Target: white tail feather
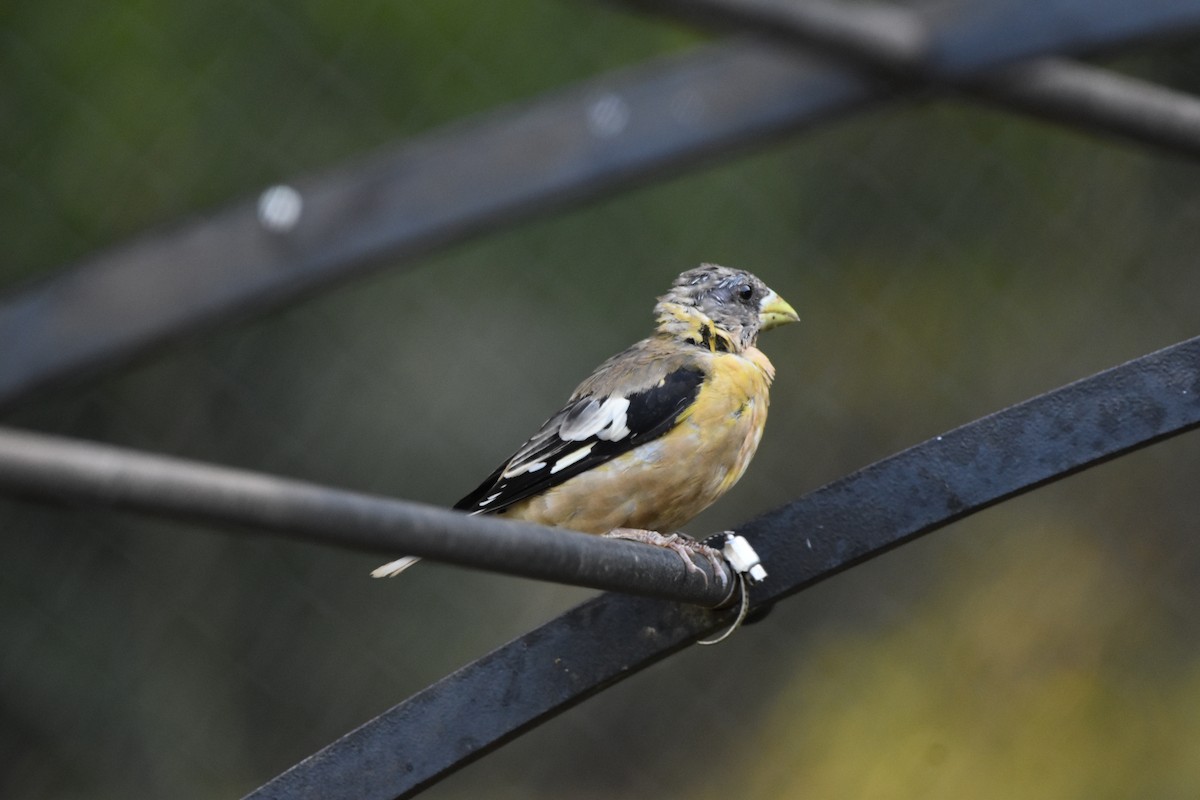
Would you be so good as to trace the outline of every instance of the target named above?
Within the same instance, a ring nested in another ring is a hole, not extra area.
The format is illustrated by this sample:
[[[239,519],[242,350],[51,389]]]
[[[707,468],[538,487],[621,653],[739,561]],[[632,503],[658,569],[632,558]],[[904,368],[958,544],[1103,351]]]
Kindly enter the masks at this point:
[[[413,565],[420,561],[420,557],[406,556],[382,565],[371,572],[372,578],[396,577]]]

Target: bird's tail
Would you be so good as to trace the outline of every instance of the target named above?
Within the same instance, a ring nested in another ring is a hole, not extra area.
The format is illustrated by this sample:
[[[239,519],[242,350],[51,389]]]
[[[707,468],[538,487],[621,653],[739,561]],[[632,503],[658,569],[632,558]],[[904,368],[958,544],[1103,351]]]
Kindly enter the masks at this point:
[[[387,563],[377,568],[370,573],[373,578],[396,577],[422,559],[418,557],[412,556],[406,556],[401,558]]]
[[[410,556],[406,556],[385,564],[377,568],[371,572],[371,576],[375,578],[396,577],[422,559],[420,557]],[[483,513],[480,509],[475,511],[469,512],[468,516],[474,516]],[[458,508],[457,504],[454,508]]]

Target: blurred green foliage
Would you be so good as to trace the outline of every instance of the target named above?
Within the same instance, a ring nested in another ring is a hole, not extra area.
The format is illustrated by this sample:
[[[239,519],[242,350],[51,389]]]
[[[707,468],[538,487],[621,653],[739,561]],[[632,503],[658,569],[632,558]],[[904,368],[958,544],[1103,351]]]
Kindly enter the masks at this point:
[[[594,364],[647,332],[652,301],[680,270],[705,260],[750,267],[793,303],[805,322],[763,338],[779,372],[767,436],[744,482],[690,527],[695,533],[724,528],[894,451],[991,411],[1199,332],[1200,174],[1191,162],[957,102],[892,105],[717,165],[444,251],[404,270],[389,270],[268,317],[195,337],[121,372],[83,383],[9,415],[6,422],[435,503],[453,503],[540,423]],[[681,654],[592,700],[429,791],[427,797],[1194,797],[1200,790],[1200,635],[1195,481],[1200,455],[1194,434],[1138,453],[984,513],[803,593],[721,647]],[[429,565],[398,582],[368,581],[372,558],[97,511],[0,501],[0,797],[235,797],[416,690],[564,609],[587,593]],[[691,31],[584,2],[218,3],[192,7],[125,0],[109,4],[9,2],[0,13],[0,281],[11,289],[129,236],[490,108],[700,42]],[[1185,89],[1200,87],[1200,48],[1148,46],[1117,66]]]

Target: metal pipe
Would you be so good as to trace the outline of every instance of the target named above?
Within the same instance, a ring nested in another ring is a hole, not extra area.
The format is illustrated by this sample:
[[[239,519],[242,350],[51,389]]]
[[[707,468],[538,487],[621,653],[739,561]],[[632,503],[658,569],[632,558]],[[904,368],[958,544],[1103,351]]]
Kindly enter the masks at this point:
[[[716,575],[709,563],[697,563],[698,573],[686,570],[679,555],[656,547],[484,516],[473,516],[425,505],[330,488],[305,482],[7,428],[0,428],[0,490],[56,502],[85,502],[162,516],[259,529],[285,537],[395,555],[410,554],[468,567],[605,590],[631,593],[713,607],[726,603],[733,591],[730,574]]]

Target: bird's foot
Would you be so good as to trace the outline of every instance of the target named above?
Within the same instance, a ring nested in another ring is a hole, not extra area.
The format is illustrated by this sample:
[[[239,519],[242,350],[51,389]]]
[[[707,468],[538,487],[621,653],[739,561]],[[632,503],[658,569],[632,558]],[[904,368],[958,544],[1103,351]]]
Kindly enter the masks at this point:
[[[714,574],[718,576],[722,586],[726,583],[726,571],[725,562],[721,551],[706,545],[683,533],[664,534],[650,530],[626,528],[618,528],[602,535],[608,538],[615,538],[636,541],[670,550],[678,555],[683,561],[688,571],[701,574],[707,583],[708,574],[697,566],[692,557],[697,556],[706,560],[710,565]]]

